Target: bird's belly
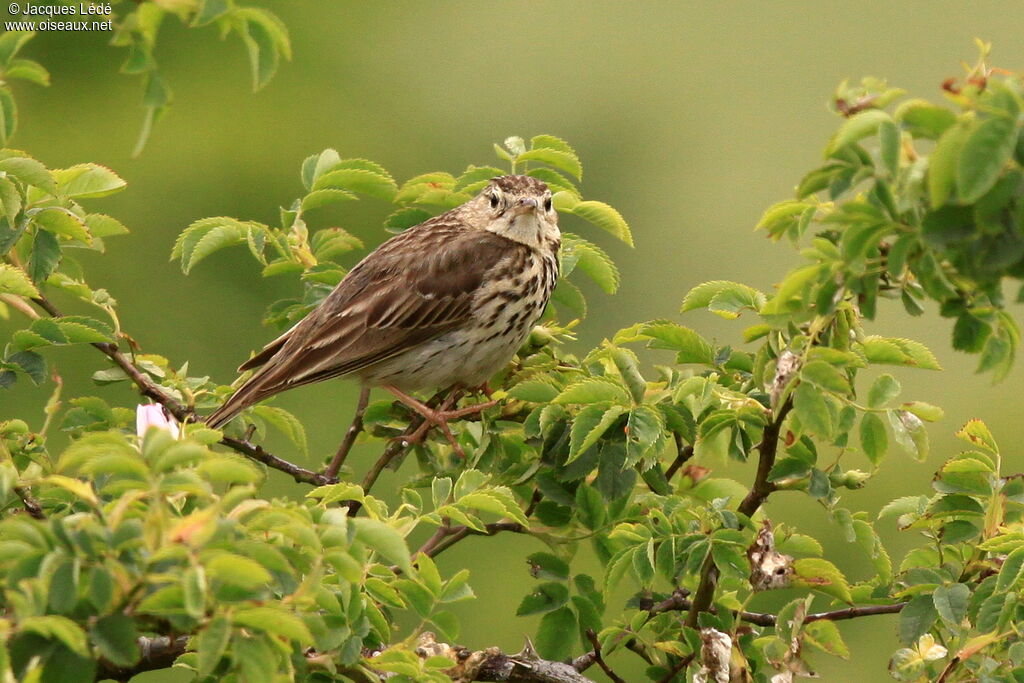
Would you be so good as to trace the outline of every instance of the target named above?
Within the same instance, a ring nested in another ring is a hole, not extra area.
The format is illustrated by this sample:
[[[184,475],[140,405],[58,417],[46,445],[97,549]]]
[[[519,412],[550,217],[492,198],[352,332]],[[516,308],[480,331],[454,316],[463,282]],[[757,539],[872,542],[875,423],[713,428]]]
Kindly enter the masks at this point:
[[[492,339],[482,336],[479,329],[461,329],[446,334],[432,341],[420,345],[366,369],[359,374],[366,383],[377,385],[388,384],[405,391],[410,391],[442,389],[457,384],[469,387],[479,386],[510,360],[529,332],[530,326]]]
[[[405,391],[444,389],[456,384],[468,387],[480,386],[506,364],[523,343],[542,313],[557,279],[557,262],[553,254],[549,258],[533,257],[525,270],[493,281],[481,288],[475,300],[473,317],[467,324],[358,372],[364,382],[374,385],[391,385]]]

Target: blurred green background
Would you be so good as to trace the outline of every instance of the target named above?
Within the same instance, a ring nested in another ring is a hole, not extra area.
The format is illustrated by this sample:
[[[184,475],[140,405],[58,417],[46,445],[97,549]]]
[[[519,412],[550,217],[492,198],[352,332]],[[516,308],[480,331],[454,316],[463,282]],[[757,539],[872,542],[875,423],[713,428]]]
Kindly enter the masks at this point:
[[[197,218],[221,214],[269,222],[300,192],[298,169],[303,157],[329,146],[380,162],[398,177],[492,162],[491,144],[513,134],[551,133],[569,139],[585,162],[584,194],[617,206],[634,227],[635,251],[580,225],[572,226],[609,250],[622,269],[624,285],[614,298],[589,289],[592,312],[581,328],[580,350],[636,320],[673,317],[687,289],[707,279],[734,279],[767,289],[798,261],[793,251],[751,232],[765,206],[789,195],[803,173],[818,164],[826,138],[837,123],[825,106],[838,80],[877,74],[921,97],[939,98],[939,84],[975,58],[974,36],[994,42],[994,65],[1024,67],[1024,5],[1003,2],[709,3],[590,1],[265,2],[291,30],[295,55],[264,91],[252,95],[244,48],[235,38],[221,43],[212,29],[192,30],[166,20],[155,53],[176,97],[140,159],[128,157],[142,119],[138,80],[116,74],[124,54],[99,33],[41,33],[24,52],[52,70],[52,88],[15,85],[22,116],[14,144],[55,168],[89,160],[111,166],[130,182],[127,192],[89,204],[122,220],[134,234],[109,241],[108,256],[84,256],[93,284],[107,287],[119,301],[123,326],[146,350],[191,363],[191,372],[230,382],[237,364],[276,334],[259,323],[266,303],[298,289],[293,280],[263,280],[242,250],[217,254],[187,278],[167,259],[176,233]],[[949,351],[950,325],[933,312],[911,320],[894,307],[885,307],[872,331],[926,341],[946,368],[942,373],[898,372],[907,396],[943,405],[947,419],[930,429],[934,455],[925,465],[893,453],[870,488],[844,497],[850,509],[874,511],[895,496],[926,492],[936,464],[958,448],[952,433],[969,417],[984,416],[1005,448],[1011,471],[1022,462],[1012,445],[1024,437],[1018,393],[1024,371],[1018,369],[999,386],[973,373],[975,359]],[[522,558],[540,546],[529,538],[470,539],[440,558],[443,571],[473,567],[478,600],[462,608],[464,645],[517,649],[537,622],[511,616],[531,582]],[[347,425],[357,388],[335,381],[286,394],[277,402],[305,420],[315,461],[333,450]],[[874,617],[842,626],[854,654],[850,662],[819,657],[820,673],[828,681],[886,680],[885,662],[896,645],[894,617]],[[768,513],[824,540],[828,554],[855,579],[866,575],[868,565],[815,504],[782,494],[770,501]],[[103,366],[100,355],[86,349],[54,351],[70,394],[97,393],[131,406],[135,399],[125,387],[92,389],[88,375]],[[389,207],[368,202],[325,216],[318,227],[337,223],[375,245],[387,236],[379,226]],[[29,416],[37,428],[48,389],[22,385],[0,396],[0,417]],[[744,322],[726,323],[706,314],[690,314],[684,322],[722,343],[737,343]],[[917,539],[889,527],[884,536],[896,562]],[[360,474],[376,453],[363,448],[353,462]],[[639,680],[639,670],[615,658],[627,680]],[[729,476],[749,481],[749,469],[729,463]],[[297,491],[285,481],[274,479],[275,494]],[[382,478],[380,492],[409,472]],[[775,605],[787,596],[765,596],[759,606]],[[285,442],[273,441],[283,456],[293,455]],[[588,558],[580,557],[579,568],[597,570]],[[627,588],[608,607],[616,614]]]

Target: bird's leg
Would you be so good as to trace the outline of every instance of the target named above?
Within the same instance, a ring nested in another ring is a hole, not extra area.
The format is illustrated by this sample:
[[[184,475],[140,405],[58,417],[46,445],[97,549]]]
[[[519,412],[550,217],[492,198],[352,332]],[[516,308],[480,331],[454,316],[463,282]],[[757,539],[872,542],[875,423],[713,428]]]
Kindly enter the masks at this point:
[[[423,417],[427,421],[406,440],[416,442],[413,437],[422,438],[429,426],[433,425],[440,428],[456,453],[460,457],[465,458],[465,454],[452,434],[448,425],[449,421],[477,413],[497,404],[496,400],[452,410],[452,408],[462,395],[462,391],[452,391],[438,409],[433,409],[414,398],[392,386],[386,385],[386,389],[395,395],[398,400]],[[419,433],[422,428],[424,433]]]

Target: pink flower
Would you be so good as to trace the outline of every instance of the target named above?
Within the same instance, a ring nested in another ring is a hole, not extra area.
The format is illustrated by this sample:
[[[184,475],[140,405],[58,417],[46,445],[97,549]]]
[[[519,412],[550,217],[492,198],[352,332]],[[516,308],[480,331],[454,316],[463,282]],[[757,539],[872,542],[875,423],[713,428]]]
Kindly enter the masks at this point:
[[[154,404],[141,404],[137,406],[136,421],[136,427],[138,438],[143,438],[150,427],[155,427],[166,430],[176,439],[179,437],[179,428],[176,422],[161,405],[153,403]]]

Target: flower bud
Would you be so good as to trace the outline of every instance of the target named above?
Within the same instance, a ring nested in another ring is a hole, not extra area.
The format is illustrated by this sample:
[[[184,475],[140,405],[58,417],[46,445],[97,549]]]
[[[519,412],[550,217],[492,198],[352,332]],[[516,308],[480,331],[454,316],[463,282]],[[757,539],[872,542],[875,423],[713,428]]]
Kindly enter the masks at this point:
[[[143,438],[150,427],[154,427],[168,431],[175,439],[179,438],[180,431],[178,425],[174,419],[168,414],[163,406],[155,404],[141,404],[137,406],[136,421],[136,432],[140,439]]]

